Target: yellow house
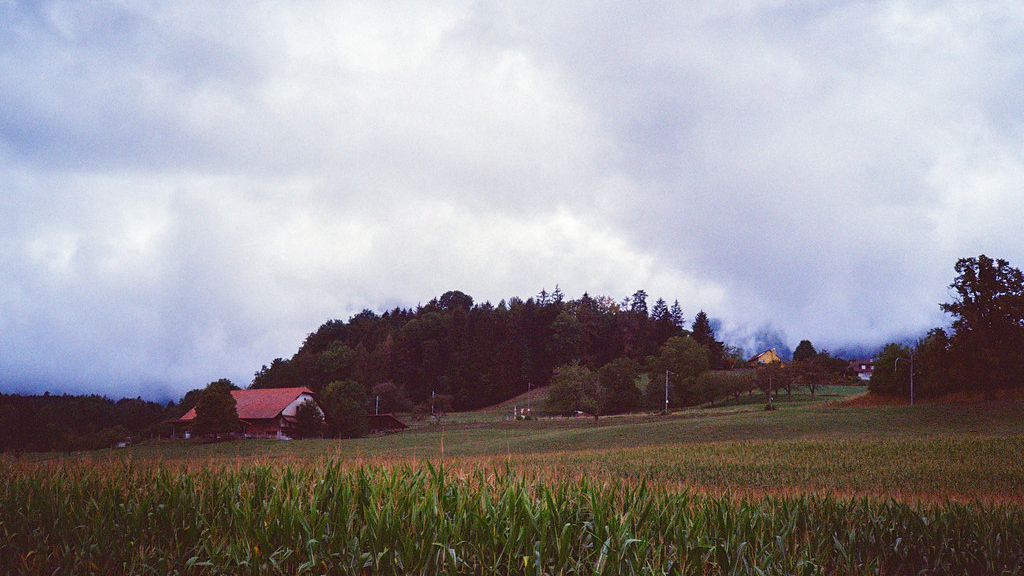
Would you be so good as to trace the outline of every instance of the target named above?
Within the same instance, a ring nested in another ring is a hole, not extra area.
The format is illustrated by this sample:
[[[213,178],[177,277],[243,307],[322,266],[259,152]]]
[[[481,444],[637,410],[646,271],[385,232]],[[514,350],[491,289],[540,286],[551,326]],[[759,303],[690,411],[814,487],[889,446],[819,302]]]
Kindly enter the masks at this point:
[[[749,360],[748,363],[752,368],[759,365],[765,365],[775,363],[781,364],[782,362],[781,358],[777,355],[776,349],[773,348],[762,352],[756,355]]]

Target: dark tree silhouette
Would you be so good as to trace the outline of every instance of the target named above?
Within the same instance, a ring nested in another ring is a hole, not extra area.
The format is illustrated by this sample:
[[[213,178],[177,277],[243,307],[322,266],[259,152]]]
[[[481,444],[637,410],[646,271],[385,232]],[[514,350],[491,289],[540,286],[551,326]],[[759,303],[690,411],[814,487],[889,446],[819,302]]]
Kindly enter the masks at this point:
[[[817,352],[812,344],[809,340],[802,340],[794,351],[792,357],[794,361],[800,361],[809,360],[817,355]]]
[[[195,435],[216,435],[238,432],[243,428],[238,416],[235,401],[231,394],[231,389],[238,389],[228,380],[222,379],[211,383],[201,393],[195,406],[196,416],[192,424],[191,432]]]
[[[953,302],[940,305],[943,310],[953,316],[953,334],[950,353],[957,359],[953,367],[953,376],[963,388],[993,388],[1020,384],[1024,379],[1024,275],[1005,260],[980,255],[976,258],[961,258],[955,265],[957,276],[950,286],[955,292]]]
[[[323,415],[315,401],[308,398],[296,408],[294,434],[295,438],[310,438],[319,437],[323,435],[325,425]]]
[[[695,317],[692,328],[692,336],[695,341],[708,349],[712,369],[721,369],[727,367],[728,363],[725,357],[725,349],[724,344],[716,339],[714,331],[710,324],[710,320],[705,312],[702,309]]]
[[[432,394],[451,396],[453,410],[473,409],[497,403],[549,383],[556,366],[577,362],[592,372],[620,358],[642,362],[662,348],[670,339],[686,334],[678,301],[670,308],[660,297],[649,312],[646,291],[638,290],[621,306],[613,297],[584,295],[577,300],[568,300],[557,285],[553,293],[542,290],[536,298],[503,300],[496,306],[488,302],[479,303],[463,292],[452,290],[414,309],[395,309],[379,314],[365,310],[347,321],[329,320],[308,336],[290,359],[277,359],[254,375],[252,388],[307,386],[313,390],[324,405],[323,389],[333,381],[355,381],[367,390],[387,381],[404,391],[403,405],[424,406]],[[705,346],[713,352],[714,367],[722,367],[723,348],[707,325],[710,335]]]

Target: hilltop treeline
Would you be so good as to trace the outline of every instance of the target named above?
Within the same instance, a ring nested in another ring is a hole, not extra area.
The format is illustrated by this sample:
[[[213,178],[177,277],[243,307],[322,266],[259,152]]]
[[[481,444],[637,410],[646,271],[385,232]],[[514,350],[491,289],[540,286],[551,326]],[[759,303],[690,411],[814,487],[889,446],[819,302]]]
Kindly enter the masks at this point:
[[[256,373],[251,388],[307,386],[317,391],[334,381],[355,381],[368,390],[385,383],[402,389],[411,404],[424,403],[434,394],[450,398],[452,410],[466,410],[491,405],[536,387],[548,385],[556,367],[575,362],[593,371],[618,359],[645,361],[673,337],[691,335],[677,300],[672,306],[660,298],[648,308],[648,296],[642,289],[620,302],[608,297],[592,297],[587,294],[570,301],[557,289],[526,300],[515,298],[497,304],[475,303],[472,297],[460,291],[450,291],[413,310],[397,308],[379,315],[367,309],[347,321],[330,320],[311,333],[291,359],[277,359]],[[699,313],[691,336],[709,349],[711,367],[726,367],[731,361],[723,344],[716,341],[705,314]]]
[[[161,404],[140,399],[123,399],[116,401],[97,395],[74,396],[70,395],[47,395],[0,394],[0,451],[74,451],[110,447],[128,438],[141,438],[155,433],[158,425],[165,416],[165,408]]]

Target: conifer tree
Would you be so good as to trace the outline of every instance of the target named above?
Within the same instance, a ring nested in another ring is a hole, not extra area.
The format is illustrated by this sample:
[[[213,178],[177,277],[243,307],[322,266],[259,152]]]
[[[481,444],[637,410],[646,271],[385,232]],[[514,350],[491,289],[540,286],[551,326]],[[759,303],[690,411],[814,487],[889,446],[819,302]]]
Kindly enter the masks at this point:
[[[799,361],[809,360],[817,355],[817,352],[812,344],[809,340],[802,340],[798,345],[796,349],[793,353],[793,361]]]
[[[675,300],[672,306],[669,311],[671,320],[674,325],[682,330],[684,327],[685,321],[682,310],[678,300]]]
[[[692,336],[698,343],[707,347],[710,354],[712,369],[721,369],[726,366],[724,350],[724,344],[716,340],[714,331],[710,324],[709,318],[702,309],[695,318],[692,328]]]

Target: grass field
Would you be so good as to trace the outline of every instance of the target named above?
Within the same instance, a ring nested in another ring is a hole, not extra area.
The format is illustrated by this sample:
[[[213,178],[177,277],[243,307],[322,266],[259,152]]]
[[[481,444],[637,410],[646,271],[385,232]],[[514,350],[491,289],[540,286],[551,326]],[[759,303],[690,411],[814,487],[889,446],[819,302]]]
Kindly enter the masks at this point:
[[[716,574],[1022,574],[1024,564],[1024,402],[960,403],[870,407],[844,405],[836,401],[864,389],[831,389],[815,398],[781,395],[777,411],[765,412],[756,399],[662,415],[510,421],[511,406],[445,418],[442,424],[419,425],[403,433],[355,440],[237,441],[202,445],[179,441],[148,442],[127,449],[68,455],[27,455],[0,459],[0,557],[9,573],[152,573],[525,574],[633,573]]]

